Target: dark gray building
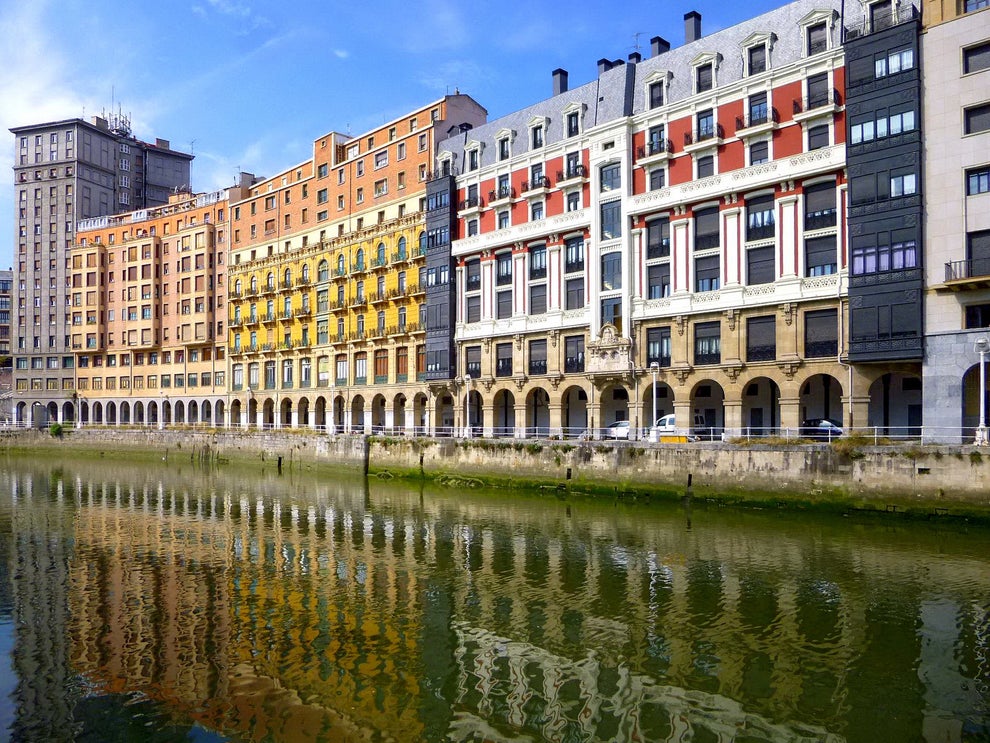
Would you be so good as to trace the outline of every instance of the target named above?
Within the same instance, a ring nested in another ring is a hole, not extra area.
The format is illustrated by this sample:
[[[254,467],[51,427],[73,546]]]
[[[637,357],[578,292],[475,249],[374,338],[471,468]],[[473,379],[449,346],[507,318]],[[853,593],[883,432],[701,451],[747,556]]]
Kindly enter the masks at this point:
[[[173,150],[167,140],[157,139],[152,144],[133,137],[127,117],[117,116],[108,118],[70,119],[14,128],[15,244],[12,350],[14,357],[14,415],[17,420],[35,423],[72,420],[74,384],[67,285],[67,258],[78,220],[164,205],[172,191],[189,187],[191,155]]]

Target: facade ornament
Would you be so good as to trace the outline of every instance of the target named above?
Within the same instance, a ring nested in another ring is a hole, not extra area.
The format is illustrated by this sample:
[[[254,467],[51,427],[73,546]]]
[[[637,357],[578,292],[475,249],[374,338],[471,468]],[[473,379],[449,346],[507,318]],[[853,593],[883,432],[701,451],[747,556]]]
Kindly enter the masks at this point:
[[[797,305],[794,303],[787,302],[789,303],[783,303],[779,308],[783,316],[784,321],[787,326],[791,326],[796,318],[797,310]]]
[[[686,382],[688,377],[692,371],[690,367],[684,367],[680,368],[674,369],[672,371],[678,382],[678,386],[683,386]]]
[[[513,381],[516,387],[517,391],[522,392],[527,380],[526,375],[519,375],[521,376],[514,377]]]
[[[729,309],[725,311],[725,316],[728,323],[728,327],[730,331],[735,331],[736,328],[737,312],[735,309]]]
[[[687,316],[683,315],[677,315],[674,319],[675,324],[679,336],[683,336],[685,333],[688,321]]]
[[[522,334],[515,334],[513,337],[515,344],[516,349],[520,351],[523,350],[523,345],[524,339]]]
[[[558,343],[559,335],[559,330],[550,330],[548,335],[550,342],[552,348],[556,348]]]
[[[777,366],[790,382],[792,380],[801,365],[801,361],[798,359],[794,359],[790,360],[777,361]]]

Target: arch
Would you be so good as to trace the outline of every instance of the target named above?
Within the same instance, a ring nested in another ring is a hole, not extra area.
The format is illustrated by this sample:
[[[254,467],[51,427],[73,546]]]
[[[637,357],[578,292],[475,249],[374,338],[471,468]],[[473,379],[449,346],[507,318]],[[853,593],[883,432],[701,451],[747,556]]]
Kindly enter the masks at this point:
[[[433,423],[435,435],[440,436],[451,436],[454,432],[455,421],[454,406],[454,399],[450,392],[444,391],[437,396],[435,406],[434,419]]]
[[[355,267],[359,270],[364,270],[365,266],[365,253],[363,248],[358,248],[355,257]]]
[[[94,402],[93,405],[93,422],[98,425],[102,425],[104,422],[104,407],[102,402]]]
[[[961,415],[962,423],[961,433],[963,443],[974,443],[977,430],[979,426],[981,413],[980,390],[980,364],[978,363],[969,368],[962,377],[962,393],[961,397],[962,407]],[[990,384],[986,383],[990,375],[985,373],[984,387],[985,397],[982,408],[986,419],[990,419]],[[988,420],[984,420],[985,425]]]
[[[269,271],[266,276],[265,287],[267,291],[273,291],[276,287],[275,277],[273,272]]]
[[[200,404],[200,422],[208,426],[212,425],[213,419],[213,407],[209,400],[203,400]]]
[[[252,396],[248,401],[248,413],[246,427],[258,427],[258,421],[259,407],[258,400]]]
[[[283,428],[287,428],[292,427],[292,411],[293,405],[290,399],[287,398],[282,400],[279,406],[279,416],[278,427]]]
[[[337,275],[344,275],[346,272],[346,261],[344,256],[342,253],[337,256]]]
[[[841,383],[833,376],[826,374],[814,374],[801,383],[799,401],[800,417],[802,421],[813,418],[826,418],[832,420],[839,425],[843,425],[842,397],[843,391]]]
[[[321,282],[329,280],[329,265],[328,260],[324,259],[319,262],[317,270],[317,280]]]
[[[302,397],[297,403],[297,427],[309,427],[310,407],[310,402],[307,397]]]
[[[310,279],[310,268],[308,263],[303,263],[301,269],[301,275],[303,282],[308,283]]]
[[[86,425],[90,423],[90,402],[82,401],[79,406],[79,420],[81,424]]]
[[[58,422],[59,405],[53,401],[48,403],[45,409],[47,414],[46,423],[47,424]]]
[[[230,427],[240,426],[242,422],[241,420],[243,407],[241,399],[233,399],[230,404]]]
[[[498,389],[495,394],[493,400],[493,411],[492,432],[494,436],[515,436],[515,401],[513,393],[507,389]]]
[[[169,425],[172,421],[172,410],[171,403],[166,399],[162,404],[162,409],[161,413],[162,421],[163,425]]]
[[[602,429],[616,422],[629,420],[629,391],[620,384],[607,385],[603,390],[599,398],[600,413],[599,424]]]
[[[142,401],[138,401],[133,404],[133,419],[135,424],[142,425],[146,424],[145,415],[145,405]]]
[[[66,424],[71,423],[75,421],[76,407],[74,403],[66,401],[62,406],[62,422]]]
[[[405,260],[407,257],[407,242],[405,236],[400,236],[397,243],[397,251],[399,260]]]
[[[692,432],[699,436],[704,440],[712,440],[720,438],[725,426],[725,414],[724,410],[725,398],[724,390],[719,383],[711,379],[702,379],[697,382],[691,392],[690,399],[690,404],[692,416],[690,422]],[[704,422],[702,427],[697,421],[699,416]]]
[[[111,401],[106,403],[105,413],[106,419],[106,423],[109,425],[116,425],[118,420],[117,415],[117,406],[115,402]]]
[[[468,394],[465,427],[470,433],[471,436],[482,436],[486,426],[482,396],[479,390],[471,389]]]
[[[181,400],[177,400],[173,406],[173,421],[178,424],[185,424],[187,420],[185,403]]]
[[[664,416],[674,412],[673,404],[675,398],[673,388],[667,383],[658,379],[656,384],[655,407],[654,403],[654,387],[652,377],[647,377],[640,392],[643,413],[641,419],[644,427],[654,426],[658,420]]]
[[[275,406],[274,401],[270,398],[266,398],[262,404],[262,422],[261,424],[264,429],[271,429],[275,427]]]
[[[253,294],[257,292],[258,288],[258,276],[252,276],[250,280],[250,289]]]
[[[363,396],[359,394],[354,397],[351,404],[351,415],[350,432],[355,433],[363,433],[365,429],[365,401]]]
[[[578,437],[583,436],[589,427],[588,412],[588,393],[582,386],[572,385],[564,390],[561,396],[561,419],[564,435],[568,437]]]
[[[222,427],[224,424],[225,408],[225,404],[223,400],[217,400],[214,404],[213,426],[218,427]]]
[[[337,432],[345,432],[344,421],[345,423],[345,401],[342,395],[336,395],[333,400],[332,407],[332,412],[333,426]]]
[[[292,271],[291,267],[286,267],[283,273],[283,288],[291,288],[292,284]]]
[[[317,429],[326,429],[330,434],[335,432],[332,426],[332,418],[328,418],[327,413],[327,403],[326,398],[321,395],[317,397],[314,404],[315,412],[315,422]]]
[[[376,394],[372,400],[371,405],[371,433],[382,433],[385,428],[385,397],[381,394]]]
[[[242,293],[243,287],[242,280],[239,278],[235,280],[234,287],[234,293],[237,297]]]
[[[901,372],[890,372],[884,374],[872,383],[868,391],[870,398],[868,420],[869,426],[878,428],[885,437],[901,438],[906,437],[913,438],[920,437],[923,423],[922,412],[922,381],[920,375]],[[975,380],[978,382],[978,371]]]
[[[386,262],[386,247],[384,242],[380,242],[377,247],[376,252],[376,260],[378,266],[384,266]]]
[[[195,424],[199,422],[199,408],[198,404],[194,399],[187,404],[187,418],[186,422],[190,424]]]
[[[126,400],[120,403],[119,415],[121,424],[126,425],[131,423],[131,406]]]
[[[428,433],[428,398],[427,394],[422,392],[416,394],[413,399],[413,422],[414,434],[421,435]]]
[[[741,423],[743,436],[759,436],[774,435],[780,428],[780,388],[773,379],[766,377],[755,377],[742,385],[742,396]]]
[[[393,415],[392,428],[394,433],[404,433],[406,429],[406,406],[407,400],[405,394],[399,392],[393,399]]]
[[[549,435],[550,419],[550,399],[546,390],[541,387],[535,387],[526,395],[526,436],[544,437]]]

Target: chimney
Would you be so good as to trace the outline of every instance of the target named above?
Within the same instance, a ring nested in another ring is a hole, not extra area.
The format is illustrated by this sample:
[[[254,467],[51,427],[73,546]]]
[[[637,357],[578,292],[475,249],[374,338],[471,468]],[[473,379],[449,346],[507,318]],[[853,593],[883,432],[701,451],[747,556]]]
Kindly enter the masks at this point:
[[[670,43],[666,40],[659,36],[655,36],[650,40],[651,44],[651,53],[653,57],[655,57],[667,52],[670,50]]]
[[[691,11],[684,15],[685,27],[685,43],[690,43],[701,38],[701,14],[696,11]]]
[[[608,59],[602,58],[597,61],[598,71],[599,75],[611,69],[612,64]]]
[[[633,52],[628,55],[628,62],[632,64],[638,64],[642,58],[640,52]]]
[[[552,71],[553,91],[553,95],[557,96],[568,91],[568,72],[560,67]]]

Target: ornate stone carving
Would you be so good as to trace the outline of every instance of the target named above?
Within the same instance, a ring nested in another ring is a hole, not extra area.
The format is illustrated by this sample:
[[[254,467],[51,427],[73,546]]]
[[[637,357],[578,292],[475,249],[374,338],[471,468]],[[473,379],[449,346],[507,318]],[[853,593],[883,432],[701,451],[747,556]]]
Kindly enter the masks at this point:
[[[686,330],[688,320],[687,316],[683,315],[678,315],[674,317],[675,325],[679,336],[683,336]]]
[[[725,311],[725,316],[727,321],[728,327],[730,331],[735,331],[736,327],[737,311],[734,309],[729,309]]]
[[[586,350],[586,371],[590,374],[604,374],[627,373],[631,368],[631,339],[620,337],[615,327],[610,324],[604,324],[601,329],[598,340],[589,343]]]
[[[552,348],[556,348],[558,343],[559,335],[559,331],[555,330],[551,330],[548,334],[549,341]]]
[[[780,311],[787,326],[791,326],[796,318],[797,312],[797,304],[788,302],[780,305]]]
[[[790,360],[780,360],[776,363],[778,367],[788,380],[793,380],[794,377],[802,362],[798,359],[792,359]]]

